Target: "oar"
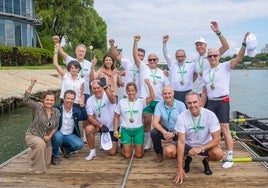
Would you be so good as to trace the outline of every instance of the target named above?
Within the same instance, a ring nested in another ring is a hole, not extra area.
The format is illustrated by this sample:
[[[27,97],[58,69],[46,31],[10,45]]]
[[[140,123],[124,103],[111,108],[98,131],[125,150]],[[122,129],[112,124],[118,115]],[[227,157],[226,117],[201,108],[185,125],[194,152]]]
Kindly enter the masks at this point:
[[[247,157],[243,158],[234,158],[231,160],[224,159],[220,161],[222,162],[266,162],[268,161],[268,157]]]
[[[235,123],[243,123],[247,121],[251,121],[262,120],[268,120],[268,118],[235,118],[237,119],[230,120],[230,123],[234,122]]]
[[[250,135],[253,134],[251,135],[264,134],[268,134],[268,130],[258,130],[254,131],[256,130],[252,131],[235,131],[231,130],[230,132],[233,137],[237,135],[237,134],[240,135]]]

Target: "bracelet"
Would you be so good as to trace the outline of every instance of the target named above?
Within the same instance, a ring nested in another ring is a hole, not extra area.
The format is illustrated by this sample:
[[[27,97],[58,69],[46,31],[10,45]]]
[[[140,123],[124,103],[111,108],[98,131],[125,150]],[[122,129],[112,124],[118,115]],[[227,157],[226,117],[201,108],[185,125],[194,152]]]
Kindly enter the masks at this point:
[[[31,89],[34,85],[34,83],[31,83],[29,87],[31,87]]]
[[[220,36],[221,36],[221,32],[220,32],[215,35]]]
[[[103,89],[105,90],[109,87],[107,86],[103,87]]]
[[[242,42],[242,48],[246,48],[246,43],[244,42]]]
[[[204,153],[205,151],[205,149],[203,145],[201,145],[202,150],[201,153]]]

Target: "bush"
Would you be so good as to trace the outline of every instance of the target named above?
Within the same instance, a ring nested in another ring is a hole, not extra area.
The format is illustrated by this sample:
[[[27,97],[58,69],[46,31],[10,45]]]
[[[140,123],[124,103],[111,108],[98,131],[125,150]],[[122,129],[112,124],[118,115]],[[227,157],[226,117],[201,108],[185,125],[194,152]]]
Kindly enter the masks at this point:
[[[13,49],[13,47],[9,46],[0,46],[0,56],[1,66],[12,66],[16,65],[21,66],[34,66],[41,65],[52,64],[53,57],[53,53],[49,50],[38,48],[20,47],[16,47],[17,49],[17,54]]]

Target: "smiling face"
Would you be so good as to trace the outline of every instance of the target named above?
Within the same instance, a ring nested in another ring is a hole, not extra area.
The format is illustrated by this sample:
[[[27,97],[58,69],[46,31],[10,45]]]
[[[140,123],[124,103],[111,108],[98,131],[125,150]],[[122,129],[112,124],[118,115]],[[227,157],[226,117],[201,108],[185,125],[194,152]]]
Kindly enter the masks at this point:
[[[175,57],[178,63],[183,63],[185,61],[186,57],[185,51],[183,50],[177,50],[175,56],[177,57]]]
[[[186,103],[189,110],[194,117],[196,117],[200,114],[201,104],[201,100],[197,93],[192,93],[188,95],[186,95]]]
[[[104,89],[96,82],[94,82],[91,84],[93,93],[97,99],[101,99],[103,95],[104,91]]]
[[[196,42],[195,44],[196,48],[196,50],[199,54],[201,56],[205,55],[207,46],[207,44],[205,43],[200,42]]]
[[[165,86],[162,91],[162,95],[165,102],[168,106],[172,105],[174,98],[174,92],[171,86]]]
[[[157,67],[157,66],[159,59],[156,55],[157,54],[149,54],[148,59],[148,64],[151,69],[156,69]]]
[[[103,67],[106,69],[112,69],[112,71],[115,67],[114,66],[114,60],[111,56],[107,55],[105,55],[105,57],[103,59]]]
[[[212,68],[216,67],[219,63],[220,57],[218,49],[213,48],[208,50],[207,59],[209,61],[211,68]]]
[[[66,93],[64,97],[64,105],[65,109],[69,109],[72,108],[72,107],[74,103],[75,98],[75,94],[71,93]]]
[[[128,96],[128,98],[130,101],[134,101],[136,99],[137,89],[137,88],[134,82],[129,82],[126,87],[126,92]]]
[[[76,56],[78,61],[80,62],[84,60],[86,53],[86,49],[84,45],[78,45],[76,48]]]
[[[45,95],[45,96],[43,100],[43,104],[45,108],[52,108],[55,104],[55,95],[49,94]]]

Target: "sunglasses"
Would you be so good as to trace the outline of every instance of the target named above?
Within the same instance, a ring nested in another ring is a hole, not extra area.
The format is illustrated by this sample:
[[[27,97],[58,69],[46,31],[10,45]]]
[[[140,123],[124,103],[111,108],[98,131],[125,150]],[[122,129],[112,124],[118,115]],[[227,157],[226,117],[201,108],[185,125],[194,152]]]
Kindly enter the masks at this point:
[[[158,60],[155,58],[151,59],[148,59],[149,62],[154,61],[152,62],[156,62]]]
[[[209,55],[206,57],[210,58],[214,57],[212,58],[216,58],[220,55],[217,54],[213,54],[215,55]]]

